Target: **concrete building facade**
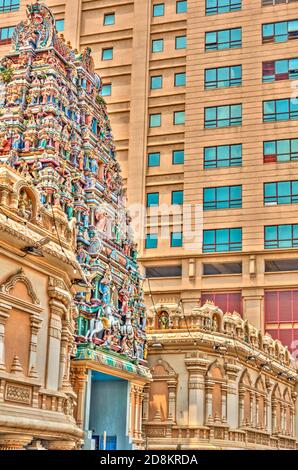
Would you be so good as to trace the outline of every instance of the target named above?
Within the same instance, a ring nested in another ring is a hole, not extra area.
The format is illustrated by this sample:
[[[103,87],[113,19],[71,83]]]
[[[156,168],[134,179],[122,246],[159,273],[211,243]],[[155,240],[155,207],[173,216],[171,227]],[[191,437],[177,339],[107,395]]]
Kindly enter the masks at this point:
[[[227,3],[165,0],[67,1],[47,0],[57,18],[59,28],[74,47],[92,46],[96,67],[103,79],[104,93],[112,123],[120,162],[127,182],[127,193],[130,206],[141,203],[156,208],[165,205],[166,215],[173,207],[190,207],[198,213],[197,229],[190,238],[187,233],[192,225],[187,214],[173,225],[171,217],[168,235],[161,237],[161,228],[168,222],[160,218],[146,221],[140,247],[141,260],[147,272],[148,305],[173,305],[182,301],[185,311],[191,311],[197,301],[211,299],[225,311],[236,310],[262,330],[267,331],[294,350],[298,339],[297,240],[296,186],[297,140],[295,101],[297,58],[296,50],[298,7],[297,1],[245,0]],[[0,16],[2,28],[13,26],[24,13],[26,1],[14,2]],[[2,51],[9,47],[6,30],[2,35]]]

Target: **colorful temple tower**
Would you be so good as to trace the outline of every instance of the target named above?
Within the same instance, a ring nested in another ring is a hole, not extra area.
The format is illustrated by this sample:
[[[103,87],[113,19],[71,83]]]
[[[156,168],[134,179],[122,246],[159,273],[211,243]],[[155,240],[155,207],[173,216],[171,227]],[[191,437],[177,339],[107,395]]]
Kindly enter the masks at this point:
[[[94,64],[89,47],[80,54],[58,37],[52,12],[38,1],[27,8],[27,19],[16,27],[12,42],[12,52],[1,61],[0,76],[0,165],[19,175],[39,194],[41,206],[52,216],[51,229],[64,253],[69,250],[75,253],[80,268],[73,262],[75,293],[72,302],[76,319],[76,350],[73,356],[70,380],[77,395],[75,414],[77,423],[85,432],[85,448],[115,448],[126,449],[142,447],[142,394],[144,386],[150,381],[150,374],[146,365],[146,313],[143,301],[142,280],[137,263],[137,247],[133,239],[130,217],[125,207],[125,194],[105,103],[101,95],[101,80],[94,70]],[[30,222],[32,215],[30,194],[24,190],[22,202],[22,216]],[[26,253],[28,257],[41,254],[41,247],[32,246]],[[62,233],[66,224],[69,236],[67,241]]]

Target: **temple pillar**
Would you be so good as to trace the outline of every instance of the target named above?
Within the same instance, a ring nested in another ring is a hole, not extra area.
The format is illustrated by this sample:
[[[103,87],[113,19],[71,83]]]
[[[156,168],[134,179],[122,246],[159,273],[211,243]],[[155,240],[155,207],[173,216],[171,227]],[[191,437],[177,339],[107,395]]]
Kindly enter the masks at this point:
[[[239,399],[237,391],[237,386],[236,382],[238,375],[241,370],[240,366],[231,362],[225,364],[226,373],[228,378],[228,382],[226,391],[226,395],[227,421],[229,425],[232,429],[237,429],[239,426]]]
[[[213,385],[209,383],[205,385],[206,399],[205,408],[206,406],[205,420],[205,424],[208,424],[208,421],[210,424],[210,420],[213,421],[213,398],[212,393],[213,389]]]
[[[149,399],[150,385],[148,384],[146,384],[144,388],[143,395],[143,420],[145,420],[145,421],[149,419]]]
[[[277,431],[276,414],[276,407],[277,407],[276,403],[273,403],[272,406],[272,434],[276,433]]]
[[[223,423],[227,421],[227,388],[226,386],[222,386],[222,421]]]
[[[5,329],[5,324],[8,318],[9,318],[9,314],[12,308],[12,307],[9,306],[3,303],[0,303],[0,370],[6,370],[5,365],[5,347],[4,343]]]
[[[58,390],[59,386],[59,381],[60,367],[56,366],[59,364],[60,365],[60,360],[62,325],[62,318],[66,311],[65,306],[60,302],[53,299],[50,302],[50,310],[51,314],[50,319],[49,335],[48,350],[48,371],[46,383],[47,389]]]
[[[40,329],[41,328],[42,320],[39,315],[31,315],[31,338],[30,342],[29,359],[29,375],[31,371],[33,374],[35,370],[37,374],[36,370],[37,364],[37,356],[36,358],[37,350],[37,336]]]
[[[85,406],[86,394],[88,378],[88,370],[84,367],[77,368],[73,368],[72,379],[73,377],[73,384],[74,390],[77,395],[77,401],[75,411],[75,417],[77,424],[80,428],[84,428]]]
[[[176,381],[168,381],[168,420],[171,421],[176,422],[176,388],[177,384]]]
[[[185,361],[186,366],[188,370],[189,376],[188,384],[189,394],[188,423],[192,426],[203,426],[208,421],[209,413],[212,415],[212,394],[211,397],[211,401],[210,403],[207,395],[206,402],[206,410],[203,405],[204,403],[205,375],[209,361],[198,356],[194,357],[191,355],[187,355]]]
[[[239,393],[239,426],[241,427],[245,424],[244,421],[244,398],[245,392],[242,390],[240,390]]]

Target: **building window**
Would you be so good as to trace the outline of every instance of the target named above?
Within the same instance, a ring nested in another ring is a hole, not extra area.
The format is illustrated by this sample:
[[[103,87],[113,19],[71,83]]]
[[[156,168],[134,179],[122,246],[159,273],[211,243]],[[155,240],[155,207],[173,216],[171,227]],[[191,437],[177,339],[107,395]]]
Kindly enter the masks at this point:
[[[149,267],[145,268],[145,277],[147,278],[170,277],[181,277],[182,275],[182,266],[180,265],[171,265],[169,266],[159,266]]]
[[[102,23],[106,26],[107,25],[114,25],[115,23],[115,13],[108,13],[104,15],[104,23]]]
[[[206,0],[206,15],[218,14],[223,13],[231,12],[241,10],[241,5],[242,1],[240,0]]]
[[[211,292],[207,292],[202,294],[201,299],[201,305],[204,305],[208,300],[211,301],[223,311],[223,313],[231,312],[235,311],[241,315],[243,310],[242,303],[242,292],[229,292],[227,293],[223,292],[217,293]]]
[[[185,124],[185,112],[183,111],[177,111],[175,112],[174,113],[174,125],[178,125]]]
[[[151,85],[150,86],[152,90],[157,89],[161,89],[163,85],[163,77],[161,76],[152,76],[150,80]]]
[[[205,89],[210,89],[226,87],[238,86],[242,84],[242,66],[234,66],[214,68],[205,70]]]
[[[186,36],[177,36],[175,39],[175,48],[178,49],[185,49],[186,47],[187,39],[186,41]]]
[[[159,193],[148,193],[147,196],[147,207],[157,207],[159,204]]]
[[[230,229],[203,230],[203,252],[206,253],[217,252],[240,251],[242,250],[242,228],[232,228]]]
[[[183,245],[183,236],[182,232],[172,232],[171,235],[171,247],[182,247]]]
[[[283,290],[278,291],[265,291],[264,296],[264,304],[266,331],[275,339],[279,339],[283,344],[288,346],[290,352],[294,352],[297,348],[298,330],[295,326],[298,321],[298,290]],[[285,328],[285,323],[292,323],[291,328]]]
[[[264,24],[262,27],[262,35],[263,43],[274,42],[283,42],[292,39],[298,39],[298,20],[291,20],[289,21],[284,21],[273,23]]]
[[[0,44],[9,44],[11,41],[12,36],[15,28],[14,26],[10,27],[6,27],[0,28]]]
[[[173,165],[182,164],[184,164],[184,150],[174,150],[172,154],[172,161]]]
[[[242,46],[242,32],[241,28],[232,28],[234,29],[229,29],[217,31],[209,32],[205,33],[205,51],[215,50],[219,50],[233,48],[238,48]]]
[[[215,168],[235,166],[242,166],[242,144],[236,144],[234,145],[227,145],[208,147],[204,148],[204,169]]]
[[[298,77],[298,58],[294,58],[292,59],[284,59],[280,60],[263,62],[263,82],[271,82],[275,81],[291,79],[296,80]]]
[[[283,139],[281,140],[276,140],[264,142],[264,163],[279,162],[298,161],[298,139]]]
[[[6,12],[10,12],[18,10],[20,7],[20,0],[0,0],[0,13]]]
[[[64,31],[65,26],[65,22],[64,19],[58,19],[60,20],[56,20],[55,25],[56,23],[56,28],[57,32],[61,32]]]
[[[102,50],[102,60],[104,61],[108,60],[112,60],[113,58],[113,48],[107,48]]]
[[[150,128],[159,127],[161,126],[161,114],[151,114],[149,118],[149,122]]]
[[[298,224],[286,224],[284,225],[279,225],[265,226],[265,249],[290,248],[298,247]]]
[[[160,153],[158,152],[154,152],[156,153],[149,153],[148,156],[148,166],[151,167],[155,167],[160,166]]]
[[[163,39],[155,39],[157,40],[152,40],[152,52],[155,53],[159,52],[163,52],[164,48],[164,43]]]
[[[111,84],[104,84],[102,87],[102,96],[111,96],[112,86]]]
[[[263,103],[263,121],[268,122],[288,120],[294,120],[298,119],[298,100],[290,98],[288,99],[281,99],[265,101]]]
[[[186,13],[187,11],[187,0],[180,0],[176,1],[176,13],[178,14],[182,13]]]
[[[203,193],[204,197],[203,209],[206,210],[224,209],[233,208],[242,208],[242,186],[221,186],[223,187],[205,188]]]
[[[234,105],[229,105],[213,107],[205,108],[205,128],[215,128],[233,126],[238,126],[242,124],[242,104],[236,104]]]
[[[177,73],[175,74],[174,85],[175,87],[184,86],[185,86],[186,82],[186,73]]]
[[[158,235],[156,234],[147,234],[146,239],[146,249],[153,249],[157,248],[158,244]]]
[[[183,205],[184,197],[184,192],[181,190],[177,190],[179,191],[172,191],[172,195],[171,200],[172,205]]]
[[[264,204],[267,205],[297,204],[298,202],[298,181],[284,181],[280,182],[264,183]]]
[[[161,4],[157,4],[153,5],[153,17],[157,17],[164,16],[165,12],[165,7],[164,3],[159,3]]]

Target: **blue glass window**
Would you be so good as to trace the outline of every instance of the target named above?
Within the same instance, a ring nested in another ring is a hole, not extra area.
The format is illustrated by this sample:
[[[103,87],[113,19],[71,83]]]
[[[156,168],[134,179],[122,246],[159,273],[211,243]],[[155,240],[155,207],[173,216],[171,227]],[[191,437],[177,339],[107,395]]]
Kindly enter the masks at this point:
[[[264,184],[264,204],[266,205],[289,204],[298,203],[298,181],[294,180],[295,181],[286,181],[267,183]]]
[[[184,150],[174,150],[172,154],[172,162],[174,165],[179,164],[183,164],[184,162]]]
[[[175,48],[178,49],[185,49],[187,41],[186,36],[177,36],[175,39]]]
[[[175,87],[184,86],[185,86],[186,82],[186,73],[176,73],[174,83]]]
[[[186,13],[187,11],[187,0],[180,0],[176,1],[176,13],[178,14],[182,13]]]
[[[174,125],[178,125],[185,124],[185,112],[183,111],[176,111],[178,112],[174,112]]]
[[[238,48],[242,46],[242,32],[241,28],[232,28],[234,29],[229,29],[217,31],[209,32],[205,33],[205,47],[206,51],[215,50],[219,50],[231,48]]]
[[[236,186],[225,186],[209,188],[204,188],[204,201],[203,206],[204,210],[226,209],[229,208],[242,208],[242,185]]]
[[[15,11],[19,9],[20,7],[20,0],[0,0],[0,13],[7,12]]]
[[[115,13],[108,13],[104,15],[104,25],[114,25],[115,23]]]
[[[265,235],[264,233],[265,241],[265,249],[290,248],[298,247],[298,224],[289,224],[285,225],[279,225],[265,226]]]
[[[10,42],[13,35],[13,34],[15,27],[13,26],[11,27],[6,27],[0,28],[0,43],[8,43]]]
[[[172,197],[171,201],[172,205],[183,205],[184,197],[184,192],[181,190],[177,191],[172,191]]]
[[[294,120],[298,119],[298,100],[290,98],[288,99],[281,99],[265,101],[263,103],[263,121],[268,122],[288,120]]]
[[[149,153],[148,156],[148,165],[149,167],[153,167],[160,166],[160,153],[158,152],[154,152],[156,153]]]
[[[55,21],[57,31],[60,32],[64,31],[65,26],[65,22],[64,19],[58,19],[60,20],[56,20],[56,23]]]
[[[231,12],[241,10],[241,6],[242,0],[206,0],[206,15],[218,14],[223,13]]]
[[[237,251],[242,251],[242,228],[227,228],[229,229],[205,230],[203,232],[203,252],[214,252]]]
[[[150,128],[156,127],[160,127],[161,125],[161,114],[151,114],[149,118],[149,122]]]
[[[205,128],[213,128],[233,126],[238,126],[242,124],[242,104],[236,104],[234,105],[228,105],[213,107],[205,108]]]
[[[151,89],[161,89],[163,85],[163,77],[161,76],[152,76],[150,82],[151,80]]]
[[[290,39],[298,39],[298,20],[291,20],[289,21],[284,21],[272,23],[264,24],[262,27],[262,35],[263,43],[272,42],[282,42],[286,41]]]
[[[241,65],[237,66],[233,66],[214,68],[205,70],[205,89],[212,89],[226,87],[238,86],[242,84],[242,66]]]
[[[148,193],[147,196],[147,207],[157,207],[159,204],[159,194],[158,192],[156,193]]]
[[[204,150],[204,168],[215,168],[235,166],[242,166],[242,144],[236,144],[234,145],[227,145],[207,147]]]
[[[102,87],[102,96],[111,96],[112,86],[111,84],[104,84]]]
[[[153,249],[157,248],[158,244],[158,235],[156,234],[147,234],[146,239],[146,249]]]
[[[298,58],[294,58],[290,59],[282,59],[280,60],[263,62],[263,82],[270,82],[291,79],[296,80],[298,77]]]
[[[113,48],[107,48],[102,50],[102,60],[112,60],[113,58]]]
[[[152,51],[153,53],[162,52],[164,48],[164,43],[163,39],[155,39],[157,40],[152,40]]]
[[[159,3],[161,4],[157,4],[153,5],[153,17],[155,17],[164,16],[165,12],[165,7],[164,3]]]
[[[296,161],[298,160],[298,139],[284,139],[278,140],[268,141],[264,142],[264,163]]]
[[[182,232],[172,232],[171,235],[171,247],[182,247],[183,245],[183,236]]]

